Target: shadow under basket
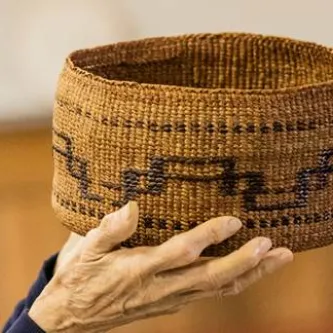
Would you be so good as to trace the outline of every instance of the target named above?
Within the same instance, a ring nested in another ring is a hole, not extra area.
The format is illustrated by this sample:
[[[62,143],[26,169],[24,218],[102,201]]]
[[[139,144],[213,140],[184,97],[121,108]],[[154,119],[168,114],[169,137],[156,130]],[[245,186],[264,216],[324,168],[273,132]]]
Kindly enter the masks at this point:
[[[82,235],[98,225],[103,216],[116,210],[130,200],[137,201],[140,211],[138,230],[123,246],[157,245],[216,216],[232,215],[241,219],[243,227],[237,234],[222,244],[209,247],[202,255],[219,256],[234,250],[255,236],[266,236],[272,239],[274,246],[286,246],[297,252],[333,243],[333,190],[332,185],[333,163],[333,54],[331,49],[317,44],[285,38],[242,33],[222,33],[153,38],[115,44],[73,52],[67,59],[59,80],[54,111],[53,130],[54,167],[53,204],[56,213],[63,224],[71,230]]]

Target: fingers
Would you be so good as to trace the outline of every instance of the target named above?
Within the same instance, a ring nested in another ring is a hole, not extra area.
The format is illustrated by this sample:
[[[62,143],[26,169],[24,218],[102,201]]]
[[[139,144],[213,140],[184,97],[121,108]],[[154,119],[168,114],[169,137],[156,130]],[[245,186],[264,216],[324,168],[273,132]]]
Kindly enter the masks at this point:
[[[293,259],[293,253],[287,249],[283,248],[276,249],[269,251],[270,242],[268,239],[258,238],[251,241],[228,257],[207,262],[201,262],[199,266],[184,267],[167,272],[163,272],[155,276],[153,284],[147,289],[143,293],[146,304],[153,303],[164,302],[173,298],[177,301],[177,304],[185,304],[192,301],[204,298],[216,296],[222,297],[222,296],[238,294],[260,279],[273,272]],[[216,266],[216,274],[213,281],[209,273],[208,264]],[[239,260],[234,256],[244,256],[245,259]],[[224,258],[229,260],[223,263]]]
[[[69,237],[67,241],[59,253],[57,258],[56,263],[54,270],[54,274],[58,272],[60,268],[66,264],[68,264],[72,261],[76,260],[79,254],[81,247],[81,246],[84,241],[84,237],[81,236],[73,232],[72,232]]]
[[[223,298],[221,297],[236,295],[244,291],[253,284],[264,278],[268,275],[273,273],[293,260],[293,253],[289,249],[283,248],[277,248],[267,253],[262,260],[256,267],[240,276],[230,283],[224,286],[218,290],[207,291],[195,290],[187,291],[180,294],[180,297],[184,299],[184,302],[188,302],[210,297],[214,297]]]
[[[225,217],[215,218],[208,221],[185,233],[175,236],[163,244],[155,248],[152,254],[154,256],[155,264],[155,271],[159,272],[187,265],[195,261],[200,255],[203,250],[210,245],[220,243],[234,234],[241,228],[242,224],[238,219],[226,216]]]
[[[222,294],[225,296],[234,295],[238,294],[267,275],[271,274],[276,271],[280,268],[293,260],[293,253],[289,249],[283,248],[277,248],[267,253],[267,254],[259,264],[258,266],[248,272],[247,272],[238,278],[229,285],[222,288]]]
[[[204,292],[210,292],[219,290],[224,286],[257,266],[261,260],[267,253],[271,247],[271,241],[268,239],[261,236],[250,241],[238,250],[225,257],[208,261],[189,267],[185,267],[162,273],[166,284],[173,285],[173,288],[179,290],[194,290]]]
[[[85,238],[84,247],[82,253],[86,260],[89,257],[97,257],[105,254],[111,251],[121,243],[129,238],[136,230],[138,222],[138,217],[139,213],[137,204],[134,202],[129,202],[129,203],[117,211],[104,217],[101,222],[99,227],[90,231]]]
[[[201,268],[203,276],[206,276],[206,282],[203,287],[206,288],[215,290],[219,289],[224,285],[232,281],[241,275],[252,269],[259,264],[260,260],[265,256],[272,246],[271,240],[263,237],[258,237],[253,239],[244,245],[238,250],[225,257],[207,262],[206,265]]]

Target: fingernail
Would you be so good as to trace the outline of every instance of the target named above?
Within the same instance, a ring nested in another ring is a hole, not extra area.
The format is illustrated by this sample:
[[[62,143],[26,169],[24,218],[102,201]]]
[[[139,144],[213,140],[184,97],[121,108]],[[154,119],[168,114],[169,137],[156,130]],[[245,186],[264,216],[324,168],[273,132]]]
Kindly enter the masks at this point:
[[[231,231],[236,231],[238,230],[242,227],[242,223],[239,219],[232,217],[228,220],[228,227],[229,227]]]
[[[131,211],[137,207],[137,203],[134,201],[130,201],[127,203],[128,211]]]
[[[129,217],[135,209],[137,205],[138,204],[134,201],[129,201],[129,202],[113,213],[110,215],[115,214],[114,216],[116,216],[121,219],[125,219]]]
[[[263,254],[267,252],[272,246],[272,243],[270,239],[266,238],[261,238],[259,241],[259,243],[256,250],[257,254]]]
[[[126,217],[130,216],[132,212],[133,212],[137,205],[138,204],[134,201],[129,201],[125,206],[120,209],[121,213],[123,216],[123,217],[127,216]]]

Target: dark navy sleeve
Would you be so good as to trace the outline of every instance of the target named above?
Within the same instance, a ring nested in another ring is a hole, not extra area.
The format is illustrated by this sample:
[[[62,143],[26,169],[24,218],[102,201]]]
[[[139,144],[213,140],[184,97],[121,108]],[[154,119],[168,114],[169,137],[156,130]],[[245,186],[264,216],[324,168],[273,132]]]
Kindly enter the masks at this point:
[[[2,332],[5,333],[44,333],[31,319],[28,315],[28,311],[36,299],[42,291],[52,278],[55,265],[57,257],[57,253],[45,261],[37,279],[32,286],[29,291],[27,297],[19,302],[15,308],[14,312],[5,325]]]

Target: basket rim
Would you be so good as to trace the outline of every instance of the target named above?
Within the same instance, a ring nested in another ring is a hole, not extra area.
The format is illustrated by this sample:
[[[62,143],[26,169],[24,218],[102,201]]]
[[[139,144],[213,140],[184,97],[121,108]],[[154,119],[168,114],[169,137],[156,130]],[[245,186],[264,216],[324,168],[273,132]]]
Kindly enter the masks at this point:
[[[163,37],[151,37],[129,41],[125,41],[89,48],[76,50],[69,54],[65,61],[63,72],[69,71],[79,78],[102,87],[126,89],[130,91],[150,91],[155,94],[158,93],[168,94],[181,93],[187,95],[251,95],[255,96],[276,95],[287,95],[295,93],[305,93],[320,90],[333,89],[333,79],[320,82],[282,88],[253,88],[249,89],[237,88],[209,88],[182,86],[169,84],[149,83],[145,83],[128,80],[121,81],[119,80],[104,78],[85,69],[75,63],[75,57],[79,57],[89,53],[94,53],[108,50],[113,47],[117,46],[124,47],[131,47],[145,43],[161,42],[167,40],[180,40],[184,41],[193,39],[226,38],[249,38],[261,40],[269,42],[278,42],[296,46],[302,49],[313,49],[319,51],[324,51],[331,55],[333,60],[333,47],[326,46],[322,44],[294,38],[281,36],[268,35],[256,33],[232,32],[227,32],[223,33],[186,34]]]

